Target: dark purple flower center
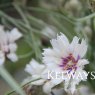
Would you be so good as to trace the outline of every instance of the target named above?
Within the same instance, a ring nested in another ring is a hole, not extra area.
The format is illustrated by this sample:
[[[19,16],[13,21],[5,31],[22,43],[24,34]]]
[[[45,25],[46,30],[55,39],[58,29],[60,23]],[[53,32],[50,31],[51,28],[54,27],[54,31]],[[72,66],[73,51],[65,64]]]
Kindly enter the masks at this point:
[[[73,70],[72,69],[76,70],[77,68],[76,63],[77,65],[77,63],[80,58],[79,54],[76,60],[75,58],[74,58],[72,54],[68,54],[70,55],[65,58],[62,58],[62,62],[61,65],[58,65],[64,70],[68,70],[69,72]]]

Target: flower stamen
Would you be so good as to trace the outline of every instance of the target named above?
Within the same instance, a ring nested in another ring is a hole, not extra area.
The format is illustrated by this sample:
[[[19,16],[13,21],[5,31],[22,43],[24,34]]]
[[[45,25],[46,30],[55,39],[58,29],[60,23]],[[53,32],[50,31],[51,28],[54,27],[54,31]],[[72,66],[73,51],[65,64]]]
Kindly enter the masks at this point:
[[[80,56],[78,54],[77,60],[74,58],[72,54],[68,54],[70,55],[65,58],[62,58],[62,64],[58,66],[62,67],[63,70],[67,70],[72,71],[72,69],[76,70],[77,69],[76,65],[78,61],[80,58]]]

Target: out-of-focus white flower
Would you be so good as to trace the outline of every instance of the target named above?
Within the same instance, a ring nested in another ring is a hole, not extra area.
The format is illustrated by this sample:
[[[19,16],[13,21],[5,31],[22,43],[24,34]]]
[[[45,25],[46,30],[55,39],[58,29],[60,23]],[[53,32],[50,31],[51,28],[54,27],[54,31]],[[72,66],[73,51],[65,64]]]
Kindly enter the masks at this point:
[[[17,30],[19,29],[15,28],[10,31],[5,31],[3,26],[0,25],[0,64],[1,66],[4,62],[5,61],[5,57],[6,57],[12,61],[14,62],[18,60],[18,58],[16,54],[15,53],[17,49],[17,45],[16,45],[15,41],[22,37],[22,34]]]
[[[61,6],[64,0],[51,0],[49,1],[45,0],[41,0],[40,5],[41,6],[47,9],[57,9],[58,6]]]
[[[65,6],[65,10],[67,10],[70,14],[70,15],[74,16],[78,16],[80,11],[81,11],[82,7],[82,6],[79,0],[70,0],[65,4],[64,8]]]
[[[56,32],[51,28],[47,26],[48,27],[46,27],[42,30],[42,34],[48,37],[48,38],[52,38],[56,37]]]
[[[67,72],[69,73],[73,72],[73,74],[75,74],[76,77],[78,73],[79,72],[83,74],[84,72],[86,76],[87,74],[85,70],[83,70],[84,66],[85,65],[89,63],[86,59],[83,59],[83,58],[87,51],[87,45],[85,40],[83,38],[80,44],[79,42],[79,38],[75,36],[70,44],[67,38],[64,34],[62,34],[59,36],[58,34],[57,39],[53,39],[51,40],[51,44],[53,48],[44,49],[43,58],[43,63],[45,63],[45,64],[49,70],[57,72]],[[51,89],[52,88],[56,85],[57,85],[63,82],[64,83],[64,87],[67,92],[74,93],[76,89],[76,85],[78,85],[80,81],[85,81],[87,78],[87,76],[83,77],[83,79],[79,78],[80,79],[74,79],[71,77],[72,78],[67,78],[65,77],[68,77],[69,76],[65,73],[63,74],[65,78],[67,79],[62,80],[64,79],[60,78],[61,79],[52,79],[48,82],[47,83],[47,84],[43,86],[45,86],[45,90],[48,91],[49,87]],[[48,86],[51,85],[52,85],[51,88]],[[59,77],[61,77],[60,75]]]
[[[87,86],[83,85],[79,86],[75,94],[73,95],[95,95],[95,93],[93,93],[91,89]]]
[[[60,82],[56,82],[58,81],[54,79],[55,80],[49,80],[48,77],[48,70],[45,65],[43,65],[39,63],[33,59],[31,60],[33,61],[29,61],[31,62],[27,65],[26,66],[25,71],[29,73],[31,76],[25,79],[22,84],[24,84],[30,81],[34,80],[36,81],[31,82],[31,85],[43,85],[43,91],[48,94],[51,92],[51,87],[52,89],[55,85],[56,83],[56,85]],[[36,80],[37,79],[39,80]]]
[[[92,36],[92,31],[90,26],[88,25],[87,25],[83,28],[83,32],[86,36],[87,35],[88,38],[91,38]]]
[[[81,3],[77,0],[69,0],[70,7],[75,8],[81,9],[81,5],[80,7]]]
[[[45,81],[46,80],[42,78],[42,74],[45,69],[45,66],[39,63],[33,59],[32,59],[29,64],[26,65],[25,71],[29,73],[31,76],[24,80],[27,82],[31,80],[33,80],[40,79],[31,83],[31,84],[36,85],[42,85]]]

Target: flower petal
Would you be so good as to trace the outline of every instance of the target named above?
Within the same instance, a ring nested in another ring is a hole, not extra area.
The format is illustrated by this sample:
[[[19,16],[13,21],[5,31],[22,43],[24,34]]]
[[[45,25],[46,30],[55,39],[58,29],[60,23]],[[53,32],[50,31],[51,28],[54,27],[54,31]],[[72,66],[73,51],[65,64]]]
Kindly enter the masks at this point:
[[[69,47],[69,52],[73,53],[76,45],[79,43],[79,38],[76,36],[75,36],[72,41]]]
[[[67,50],[66,49],[69,44],[69,42],[67,38],[63,33],[62,35],[58,36],[57,35],[57,39],[53,39],[50,41],[53,48],[56,49],[61,50],[59,49],[63,50]]]
[[[10,53],[6,55],[8,56],[7,57],[13,62],[19,61],[18,60],[18,58],[16,54],[14,53]]]
[[[11,31],[9,35],[9,41],[12,42],[16,41],[17,40],[22,37],[22,35],[17,28],[15,28],[12,30]]]
[[[81,58],[85,56],[83,55],[85,55],[87,51],[87,47],[86,42],[85,40],[82,40],[81,44],[77,44],[75,47],[74,52],[73,54],[76,59],[77,59],[77,56],[80,56]]]
[[[5,56],[3,52],[1,50],[0,53],[0,65],[3,65],[5,60]]]
[[[9,43],[9,47],[8,45],[10,52],[16,52],[17,48],[17,47],[16,43],[11,43],[10,45]]]
[[[44,49],[44,52],[42,53],[43,55],[43,63],[48,64],[48,63],[52,63],[59,64],[61,60],[61,58],[63,54],[59,52],[61,51],[58,50],[58,52],[56,48],[56,50],[48,48],[49,49]]]
[[[37,75],[41,74],[45,67],[45,66],[39,63],[33,59],[32,59],[29,64],[26,65],[25,71],[32,75],[33,74],[37,74],[35,75],[39,74]]]
[[[48,94],[50,93],[52,88],[59,84],[64,80],[61,79],[55,79],[51,80],[45,83],[45,85],[43,87],[43,91]]]
[[[89,64],[89,61],[85,59],[80,59],[77,64],[78,67],[83,67],[85,65]]]

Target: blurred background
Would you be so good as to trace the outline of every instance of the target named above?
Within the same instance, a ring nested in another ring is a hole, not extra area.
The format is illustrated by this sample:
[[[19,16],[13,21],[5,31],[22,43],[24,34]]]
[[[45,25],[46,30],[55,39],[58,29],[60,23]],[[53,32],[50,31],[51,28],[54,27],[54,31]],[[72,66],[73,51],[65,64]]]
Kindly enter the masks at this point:
[[[94,16],[95,16],[94,12],[95,8],[95,1],[93,0],[0,0],[0,24],[5,26],[5,29],[10,30],[16,26],[23,35],[23,38],[18,41],[17,40],[18,48],[17,53],[19,57],[19,61],[15,63],[13,63],[8,60],[6,60],[5,65],[5,67],[9,72],[16,80],[19,84],[20,83],[29,75],[24,72],[25,65],[33,58],[34,58],[40,62],[41,62],[42,57],[41,53],[43,48],[47,47],[51,47],[50,46],[49,40],[52,38],[55,38],[57,34],[61,32],[65,34],[68,38],[69,38],[70,42],[75,35],[81,38],[85,38],[87,40],[88,44],[88,50],[86,58],[90,61],[90,64],[84,68],[88,71],[94,71],[95,69],[95,22]],[[83,85],[87,85],[85,86],[86,87],[82,86],[83,88],[81,89],[86,89],[86,93],[87,91],[93,93],[94,93],[95,89],[95,80],[92,80],[88,78],[88,81],[84,83],[81,84]],[[11,90],[12,90],[6,82],[0,77],[0,95],[3,95]],[[28,94],[31,95],[37,95],[37,93],[35,91],[34,94]],[[46,95],[44,94],[40,93],[38,94],[41,95]],[[83,95],[87,95],[87,94],[80,94]],[[93,94],[89,94],[88,95],[92,95]]]

